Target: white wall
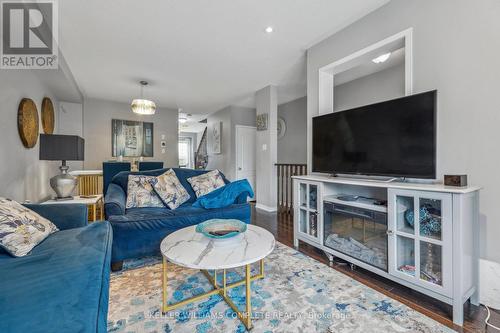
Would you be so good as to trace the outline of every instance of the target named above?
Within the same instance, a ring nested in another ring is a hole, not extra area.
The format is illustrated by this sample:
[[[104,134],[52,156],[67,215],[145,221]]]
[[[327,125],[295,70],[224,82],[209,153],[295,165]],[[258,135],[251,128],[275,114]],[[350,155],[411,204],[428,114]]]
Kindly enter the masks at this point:
[[[147,158],[144,160],[164,161],[164,167],[178,167],[178,111],[175,109],[157,108],[155,115],[147,116],[136,115],[132,112],[128,103],[123,103],[93,99],[84,99],[84,120],[83,124],[85,143],[85,169],[102,169],[102,162],[112,159],[111,136],[111,125],[112,119],[121,119],[150,122],[154,122],[154,154],[153,158]],[[160,143],[162,135],[165,135],[165,139],[167,143],[166,153],[162,155]]]
[[[284,119],[286,124],[286,131],[284,137],[277,140],[277,159],[278,163],[288,163],[292,164],[297,163],[302,164],[307,162],[307,108],[307,97],[303,97],[278,106],[278,116]]]
[[[257,131],[256,140],[256,197],[257,203],[256,207],[269,211],[275,211],[277,208],[277,178],[275,165],[277,161],[277,91],[276,87],[270,85],[256,92],[255,98],[256,102],[256,111],[257,115],[264,114],[268,114],[268,126],[267,130]]]
[[[340,111],[391,99],[401,97],[405,95],[405,72],[404,63],[357,79],[334,87],[334,111]]]
[[[500,140],[500,100],[497,95],[500,88],[500,67],[498,61],[500,50],[500,2],[496,0],[408,0],[404,1],[393,1],[309,49],[307,53],[308,129],[311,124],[310,117],[318,113],[318,69],[363,48],[413,26],[414,93],[438,89],[438,178],[442,180],[443,174],[468,173],[470,183],[483,186],[480,202],[480,257],[500,263],[500,211],[498,207],[500,180],[498,169],[500,158],[498,147]],[[311,147],[311,136],[308,132],[308,146]]]
[[[235,147],[235,125],[255,126],[255,118],[256,116],[255,109],[251,108],[235,106],[229,106],[210,115],[207,119],[207,140],[208,162],[207,169],[218,169],[223,172],[226,177],[232,181],[235,177],[236,160]],[[214,154],[212,149],[213,145],[213,140],[212,131],[213,125],[218,122],[222,122],[221,147],[221,154]]]
[[[17,113],[19,104],[22,98],[31,98],[35,103],[39,112],[40,133],[43,133],[40,115],[42,98],[50,97],[53,101],[56,123],[56,134],[58,126],[57,122],[59,101],[48,87],[44,78],[46,70],[33,71],[29,70],[0,70],[0,113],[1,117],[0,126],[0,155],[2,159],[0,166],[0,196],[20,201],[28,200],[36,202],[54,195],[49,183],[49,179],[58,173],[59,162],[39,161],[39,140],[34,148],[28,149],[24,147],[18,134],[17,121]]]

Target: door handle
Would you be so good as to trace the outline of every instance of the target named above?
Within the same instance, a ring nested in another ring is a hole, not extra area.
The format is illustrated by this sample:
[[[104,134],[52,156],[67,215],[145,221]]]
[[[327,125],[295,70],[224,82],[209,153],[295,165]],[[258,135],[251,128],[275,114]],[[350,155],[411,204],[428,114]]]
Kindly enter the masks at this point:
[[[243,169],[240,167],[238,167],[238,170],[241,171]]]
[[[392,230],[387,230],[386,233],[388,236],[393,236],[394,235],[394,231]]]

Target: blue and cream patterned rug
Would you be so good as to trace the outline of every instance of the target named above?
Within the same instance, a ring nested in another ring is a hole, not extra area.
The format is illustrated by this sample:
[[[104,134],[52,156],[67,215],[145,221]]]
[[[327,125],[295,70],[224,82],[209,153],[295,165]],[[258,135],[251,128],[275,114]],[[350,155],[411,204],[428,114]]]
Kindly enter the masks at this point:
[[[253,332],[429,332],[453,332],[452,330],[392,299],[366,286],[331,268],[284,245],[278,243],[275,249],[265,262],[265,279],[252,282]],[[234,332],[246,332],[244,327],[220,296],[214,296],[174,311],[162,316],[160,311],[161,299],[161,258],[146,258],[126,262],[123,271],[111,275],[108,332],[187,332],[191,333]],[[168,291],[169,299],[177,301],[210,290],[211,286],[203,274],[197,271],[170,265],[168,274],[169,286]],[[231,290],[230,295],[237,306],[242,310],[245,304],[244,287],[238,287]],[[243,270],[228,272],[229,282],[243,278]]]

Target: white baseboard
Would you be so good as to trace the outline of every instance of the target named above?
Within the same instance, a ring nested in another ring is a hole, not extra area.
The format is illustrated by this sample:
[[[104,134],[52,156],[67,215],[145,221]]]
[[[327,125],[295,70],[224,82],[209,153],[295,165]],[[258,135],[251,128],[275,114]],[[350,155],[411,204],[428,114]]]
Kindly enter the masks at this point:
[[[277,207],[272,207],[268,206],[258,203],[256,205],[257,210],[258,209],[263,210],[267,212],[277,212]]]
[[[500,309],[500,263],[489,261],[484,259],[480,259],[480,303],[488,306],[495,309]]]

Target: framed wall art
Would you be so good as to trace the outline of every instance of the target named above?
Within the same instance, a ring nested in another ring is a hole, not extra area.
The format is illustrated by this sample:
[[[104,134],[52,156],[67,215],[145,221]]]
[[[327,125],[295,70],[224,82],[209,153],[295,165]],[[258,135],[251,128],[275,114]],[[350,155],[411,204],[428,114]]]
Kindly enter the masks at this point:
[[[112,119],[112,156],[115,157],[121,156],[126,157],[153,157],[153,144],[154,140],[153,123],[147,122],[123,120]]]

